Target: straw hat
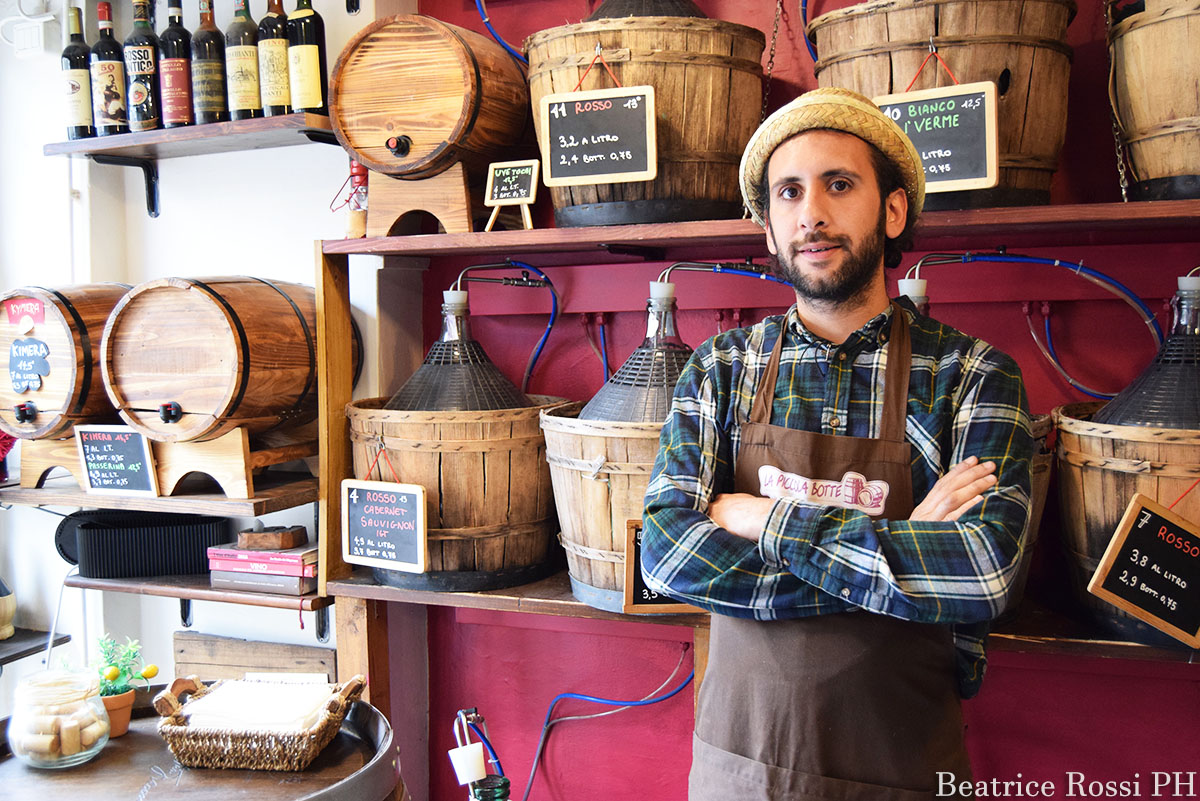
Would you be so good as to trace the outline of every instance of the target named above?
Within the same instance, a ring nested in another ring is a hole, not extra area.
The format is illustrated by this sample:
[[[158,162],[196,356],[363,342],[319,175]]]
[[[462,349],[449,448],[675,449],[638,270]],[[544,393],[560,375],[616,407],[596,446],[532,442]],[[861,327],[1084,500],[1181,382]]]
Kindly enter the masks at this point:
[[[749,140],[740,163],[740,179],[743,198],[755,221],[763,226],[767,199],[761,195],[761,185],[771,155],[780,144],[802,132],[814,129],[829,129],[853,134],[876,147],[889,159],[900,167],[909,204],[908,221],[914,220],[922,208],[925,191],[924,170],[915,147],[902,130],[869,99],[848,89],[828,87],[807,92],[776,111],[762,123]]]

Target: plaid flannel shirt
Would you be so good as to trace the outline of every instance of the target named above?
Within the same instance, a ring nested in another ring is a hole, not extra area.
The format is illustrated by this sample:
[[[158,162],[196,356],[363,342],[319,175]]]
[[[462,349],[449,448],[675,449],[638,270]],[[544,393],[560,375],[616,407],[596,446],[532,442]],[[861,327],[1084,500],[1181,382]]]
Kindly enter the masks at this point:
[[[707,341],[692,356],[677,385],[646,497],[641,570],[650,589],[717,613],[768,620],[863,610],[924,623],[951,624],[957,651],[959,690],[965,698],[977,693],[986,664],[984,644],[989,621],[1003,609],[1017,570],[1029,505],[1032,442],[1026,396],[1017,365],[1011,358],[981,341],[911,311],[912,362],[905,437],[912,444],[913,503],[918,503],[949,468],[970,455],[997,463],[997,482],[978,504],[953,523],[871,518],[861,511],[776,499],[758,545],[717,527],[705,512],[716,494],[732,492],[742,424],[748,420],[753,395],[778,337],[786,331],[771,421],[773,425],[837,435],[877,438],[881,424],[882,392],[891,306],[837,347],[807,331],[793,307],[783,316],[772,316],[752,327],[727,331]]]

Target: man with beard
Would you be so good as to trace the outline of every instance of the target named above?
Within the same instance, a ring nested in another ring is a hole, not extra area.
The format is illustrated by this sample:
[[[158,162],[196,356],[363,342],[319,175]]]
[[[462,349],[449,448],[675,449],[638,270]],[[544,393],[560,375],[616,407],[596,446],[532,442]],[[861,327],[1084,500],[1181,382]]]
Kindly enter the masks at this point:
[[[948,773],[958,782],[971,779],[958,698],[974,695],[983,677],[986,623],[1002,610],[1017,569],[1029,504],[1029,465],[1032,449],[1025,394],[1016,363],[985,343],[916,313],[909,303],[888,300],[883,267],[896,267],[924,200],[924,176],[918,154],[902,131],[869,100],[845,89],[820,89],[803,95],[768,118],[749,141],[741,165],[741,188],[748,207],[764,228],[775,271],[795,288],[796,302],[786,314],[716,336],[697,349],[678,383],[646,498],[641,568],[649,588],[712,611],[708,665],[700,691],[689,790],[690,800],[899,801],[937,797]]]

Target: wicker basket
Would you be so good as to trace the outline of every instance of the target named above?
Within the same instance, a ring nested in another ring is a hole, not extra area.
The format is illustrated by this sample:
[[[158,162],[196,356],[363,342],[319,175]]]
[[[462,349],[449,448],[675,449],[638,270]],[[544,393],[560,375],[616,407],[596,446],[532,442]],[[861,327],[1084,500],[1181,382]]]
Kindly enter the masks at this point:
[[[340,685],[330,685],[331,694],[313,725],[306,729],[293,731],[237,730],[188,726],[186,703],[181,704],[179,699],[189,693],[193,699],[201,698],[223,683],[219,681],[207,688],[194,676],[178,679],[154,698],[154,706],[162,717],[158,729],[177,761],[187,767],[296,771],[303,770],[336,735],[351,704],[359,698],[365,685],[365,679],[361,674]]]

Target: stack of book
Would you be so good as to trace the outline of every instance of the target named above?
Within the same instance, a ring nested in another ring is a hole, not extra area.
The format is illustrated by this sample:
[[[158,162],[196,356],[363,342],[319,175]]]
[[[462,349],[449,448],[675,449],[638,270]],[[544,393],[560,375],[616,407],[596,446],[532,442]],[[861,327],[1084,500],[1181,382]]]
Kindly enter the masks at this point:
[[[316,591],[317,548],[315,544],[306,545],[284,550],[248,550],[229,545],[211,546],[207,550],[210,572],[210,585],[216,588],[298,595]]]

